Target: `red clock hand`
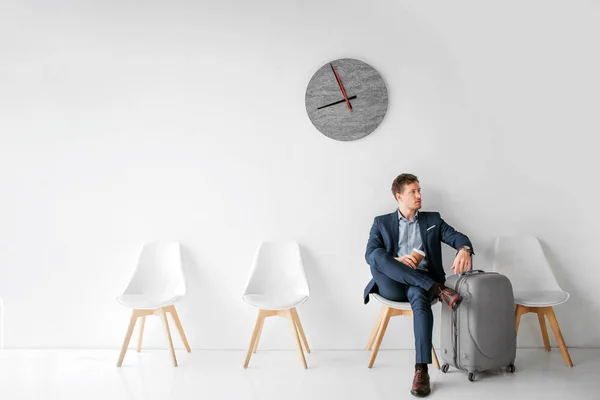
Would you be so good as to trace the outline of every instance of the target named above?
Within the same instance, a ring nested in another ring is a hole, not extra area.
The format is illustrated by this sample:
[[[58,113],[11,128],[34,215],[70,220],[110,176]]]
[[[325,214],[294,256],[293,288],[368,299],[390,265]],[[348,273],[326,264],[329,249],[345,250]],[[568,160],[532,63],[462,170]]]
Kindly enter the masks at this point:
[[[350,112],[354,111],[353,110],[340,78],[337,72],[331,63],[330,64],[331,68],[335,76],[339,86]]]

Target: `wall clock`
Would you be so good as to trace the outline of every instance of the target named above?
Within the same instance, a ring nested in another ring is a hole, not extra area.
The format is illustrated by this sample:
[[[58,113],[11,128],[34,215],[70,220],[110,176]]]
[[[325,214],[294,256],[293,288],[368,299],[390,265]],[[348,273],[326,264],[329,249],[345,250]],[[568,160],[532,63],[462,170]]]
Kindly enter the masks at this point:
[[[315,72],[308,84],[305,96],[305,105],[307,113],[312,123],[321,133],[330,138],[341,141],[351,141],[363,138],[373,132],[382,122],[387,110],[388,98],[385,82],[378,72],[371,66],[361,61],[354,59],[345,58],[332,61],[324,65]]]

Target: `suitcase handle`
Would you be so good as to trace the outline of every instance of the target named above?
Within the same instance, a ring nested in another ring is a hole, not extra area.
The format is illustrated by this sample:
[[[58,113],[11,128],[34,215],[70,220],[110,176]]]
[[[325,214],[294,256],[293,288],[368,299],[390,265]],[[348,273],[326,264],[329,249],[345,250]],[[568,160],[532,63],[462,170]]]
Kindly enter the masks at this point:
[[[481,270],[472,270],[470,271],[466,271],[461,273],[460,276],[466,275],[469,274],[481,273],[485,273],[485,271]]]

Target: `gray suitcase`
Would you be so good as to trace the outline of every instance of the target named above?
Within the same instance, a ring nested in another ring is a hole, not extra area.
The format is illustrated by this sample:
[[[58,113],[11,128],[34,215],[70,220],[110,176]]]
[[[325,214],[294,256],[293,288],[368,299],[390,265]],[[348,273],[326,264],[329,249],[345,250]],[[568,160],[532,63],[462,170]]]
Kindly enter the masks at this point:
[[[444,303],[441,314],[441,357],[443,361],[442,372],[447,372],[450,365],[468,372],[468,379],[474,382],[476,373],[504,368],[511,373],[515,370],[514,362],[516,355],[516,333],[513,290],[510,280],[502,274],[477,270],[451,276],[446,280],[445,285],[455,290],[463,296],[463,301],[455,311],[450,310]]]

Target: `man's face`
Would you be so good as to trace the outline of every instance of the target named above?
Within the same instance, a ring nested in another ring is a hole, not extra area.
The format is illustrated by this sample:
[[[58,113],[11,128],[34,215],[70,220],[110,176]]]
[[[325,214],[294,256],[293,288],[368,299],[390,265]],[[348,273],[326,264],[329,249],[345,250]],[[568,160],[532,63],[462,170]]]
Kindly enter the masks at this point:
[[[396,197],[400,205],[404,204],[403,205],[407,208],[411,210],[419,210],[421,207],[421,190],[420,186],[418,182],[414,182],[404,186],[403,193],[397,193]]]

